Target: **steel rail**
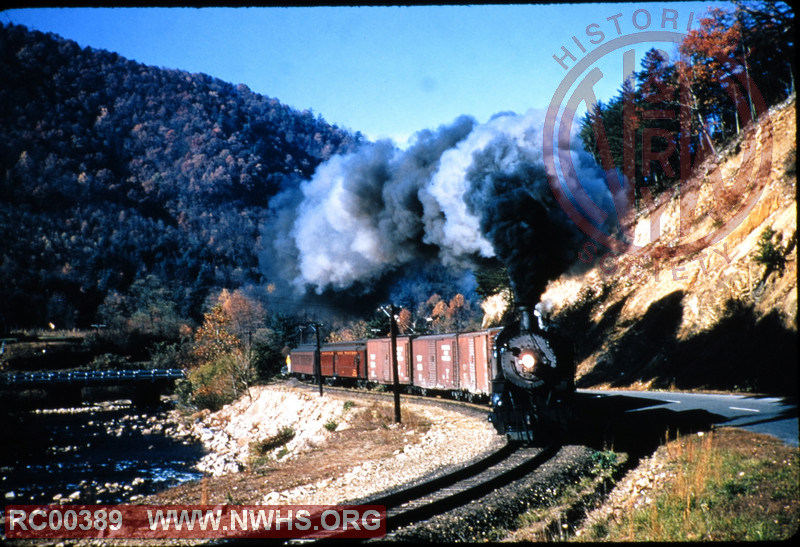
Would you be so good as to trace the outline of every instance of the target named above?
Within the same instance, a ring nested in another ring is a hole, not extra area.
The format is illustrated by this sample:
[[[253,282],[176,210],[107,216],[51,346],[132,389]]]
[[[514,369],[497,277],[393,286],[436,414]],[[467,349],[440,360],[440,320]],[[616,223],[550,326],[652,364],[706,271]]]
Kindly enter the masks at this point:
[[[525,476],[551,458],[558,452],[560,445],[552,444],[542,448],[517,447],[509,444],[503,449],[474,465],[437,479],[388,496],[383,499],[372,499],[367,502],[387,506],[387,534],[405,526],[422,521],[464,505]]]

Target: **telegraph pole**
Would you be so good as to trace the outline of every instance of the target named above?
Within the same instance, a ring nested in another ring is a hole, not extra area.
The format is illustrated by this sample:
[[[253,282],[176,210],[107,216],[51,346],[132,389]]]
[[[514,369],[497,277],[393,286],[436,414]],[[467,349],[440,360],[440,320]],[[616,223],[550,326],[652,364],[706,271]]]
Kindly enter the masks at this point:
[[[396,338],[398,330],[396,320],[397,308],[393,305],[389,305],[389,314],[384,307],[383,312],[390,316],[390,331],[393,383],[394,402],[395,418],[395,423],[401,423],[400,390]]]
[[[323,397],[323,383],[321,367],[321,354],[320,331],[320,324],[316,323],[312,323],[316,336],[316,347],[314,355],[314,371],[317,378],[319,390],[319,395]]]
[[[305,328],[311,327],[315,333],[316,345],[314,353],[313,373],[318,384],[319,390],[319,395],[323,396],[323,383],[321,367],[321,352],[320,329],[323,325],[315,322],[312,322],[304,327],[302,326],[298,328],[301,338],[301,343],[304,343],[304,332]]]

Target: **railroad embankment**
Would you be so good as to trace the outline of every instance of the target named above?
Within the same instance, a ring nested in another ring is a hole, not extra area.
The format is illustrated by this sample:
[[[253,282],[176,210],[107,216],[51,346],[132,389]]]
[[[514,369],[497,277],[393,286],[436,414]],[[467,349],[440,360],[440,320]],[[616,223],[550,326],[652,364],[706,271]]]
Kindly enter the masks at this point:
[[[394,423],[394,410],[390,400],[376,400],[367,394],[343,394],[327,390],[322,397],[314,390],[291,382],[252,387],[251,393],[215,413],[201,412],[194,415],[176,433],[201,439],[208,453],[197,466],[208,475],[203,481],[181,485],[149,498],[148,503],[236,503],[241,504],[282,503],[325,504],[363,497],[407,482],[448,466],[459,466],[503,442],[486,420],[486,411],[464,413],[403,399],[401,424]]]

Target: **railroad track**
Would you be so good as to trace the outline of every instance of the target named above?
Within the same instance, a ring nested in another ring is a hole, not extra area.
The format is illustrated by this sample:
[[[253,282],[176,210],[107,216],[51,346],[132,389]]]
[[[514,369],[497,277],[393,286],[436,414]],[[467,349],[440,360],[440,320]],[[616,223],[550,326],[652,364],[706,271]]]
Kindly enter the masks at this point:
[[[505,486],[529,473],[556,454],[560,446],[555,444],[542,448],[523,447],[516,445],[508,444],[499,450],[459,470],[423,483],[419,484],[385,495],[364,500],[365,504],[385,505],[387,509],[387,536],[398,529],[427,519],[473,501],[498,488]]]
[[[398,489],[346,502],[347,505],[381,505],[386,507],[386,539],[391,541],[392,533],[465,505],[526,476],[556,455],[562,446],[556,443],[545,447],[527,447],[514,443],[507,443],[498,449],[460,468],[431,477],[421,479]],[[472,412],[485,413],[486,407],[472,403],[404,394],[401,398],[412,402],[434,405],[457,406]],[[379,393],[340,387],[326,387],[331,393],[350,394],[369,399],[384,400],[391,397],[391,393]],[[274,540],[265,542],[271,545],[322,543],[342,541],[333,536],[327,538],[294,540]],[[226,545],[240,545],[248,539],[222,541]],[[311,389],[316,388],[300,382],[300,386]]]
[[[363,539],[347,538],[347,542],[360,543],[364,542],[409,541],[402,534],[416,534],[415,525],[419,524],[424,529],[427,520],[465,506],[498,491],[503,492],[504,488],[519,480],[526,481],[539,469],[553,459],[557,459],[564,448],[559,442],[541,448],[535,448],[509,444],[477,461],[463,468],[399,490],[344,503],[346,505],[382,505],[386,507],[386,537],[379,539]],[[334,535],[322,538],[286,539],[261,539],[259,544],[278,546],[282,545],[331,544],[341,545],[341,539]],[[252,545],[252,538],[240,538],[215,540],[204,545],[209,546],[223,545],[227,547]]]
[[[557,453],[561,447],[557,442],[543,447],[527,447],[514,443],[507,443],[503,447],[464,467],[440,476],[388,493],[356,500],[351,503],[386,506],[387,514],[387,540],[394,531],[418,522],[424,521],[478,499],[496,489],[506,486],[530,473]],[[466,402],[404,394],[403,399],[422,404],[456,406],[474,412],[486,412],[486,406]],[[378,393],[357,389],[331,386],[327,388],[332,392],[356,394],[366,398],[385,399],[391,397],[391,393]],[[324,542],[335,537],[319,540]],[[315,387],[300,383],[305,387]]]
[[[496,489],[501,488],[525,476],[550,459],[560,450],[561,445],[555,443],[544,447],[526,447],[515,444],[506,444],[500,449],[456,471],[389,493],[357,500],[349,503],[371,505],[382,505],[386,507],[386,537],[380,541],[392,541],[392,533],[403,528],[429,519],[478,499]],[[315,540],[288,541],[289,544],[310,543],[326,544],[339,542],[335,536]],[[351,539],[347,541],[359,541]]]

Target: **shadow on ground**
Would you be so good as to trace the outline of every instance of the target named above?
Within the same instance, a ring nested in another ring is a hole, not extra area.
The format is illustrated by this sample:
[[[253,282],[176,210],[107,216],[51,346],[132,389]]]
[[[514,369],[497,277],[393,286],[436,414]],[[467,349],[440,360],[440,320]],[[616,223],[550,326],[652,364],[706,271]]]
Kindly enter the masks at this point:
[[[667,440],[683,435],[711,429],[713,425],[723,423],[728,418],[703,410],[696,409],[683,411],[675,411],[664,408],[652,408],[663,404],[661,401],[633,396],[629,394],[598,397],[589,395],[577,394],[573,405],[574,421],[568,436],[567,443],[584,445],[599,450],[612,450],[618,452],[627,452],[634,462],[644,456],[648,456]]]

